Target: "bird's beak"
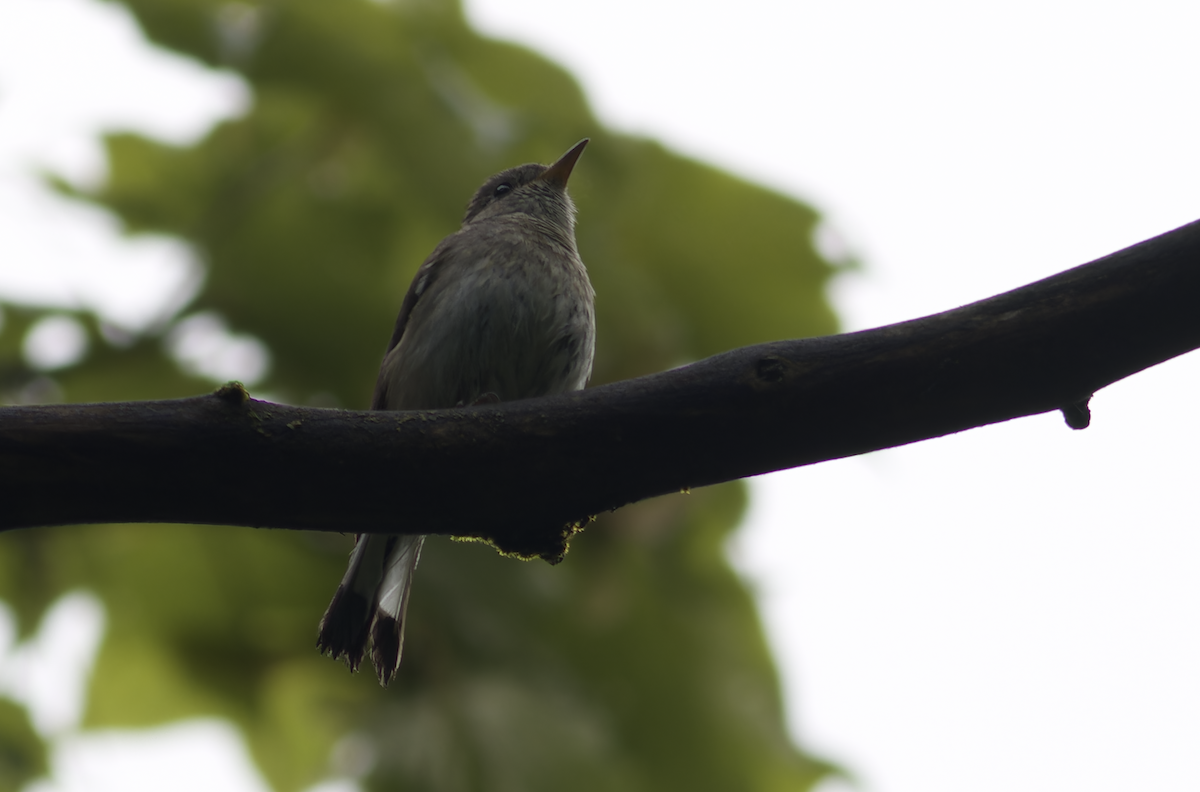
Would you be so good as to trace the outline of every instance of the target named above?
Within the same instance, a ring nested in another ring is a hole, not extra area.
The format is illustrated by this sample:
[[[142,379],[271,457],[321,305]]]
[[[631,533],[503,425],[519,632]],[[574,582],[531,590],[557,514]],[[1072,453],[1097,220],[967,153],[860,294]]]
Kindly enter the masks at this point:
[[[567,182],[577,161],[590,140],[586,138],[579,142],[563,155],[553,164],[548,167],[546,171],[542,173],[539,179],[550,183],[562,189],[566,188]]]

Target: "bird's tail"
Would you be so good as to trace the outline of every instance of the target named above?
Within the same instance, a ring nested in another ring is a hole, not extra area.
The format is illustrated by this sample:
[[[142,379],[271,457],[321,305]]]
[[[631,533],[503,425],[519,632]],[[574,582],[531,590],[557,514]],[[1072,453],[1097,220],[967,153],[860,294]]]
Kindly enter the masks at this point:
[[[347,571],[319,625],[318,649],[336,659],[343,656],[352,671],[357,671],[365,654],[368,638],[372,644],[372,660],[381,683],[386,687],[398,669],[402,650],[404,625],[412,579],[424,539],[422,535],[361,534],[352,553]]]
[[[388,554],[383,572],[383,579],[378,591],[373,622],[371,627],[372,659],[381,684],[386,687],[398,669],[402,652],[406,615],[412,581],[425,537],[421,535],[402,535],[395,537],[395,543]]]

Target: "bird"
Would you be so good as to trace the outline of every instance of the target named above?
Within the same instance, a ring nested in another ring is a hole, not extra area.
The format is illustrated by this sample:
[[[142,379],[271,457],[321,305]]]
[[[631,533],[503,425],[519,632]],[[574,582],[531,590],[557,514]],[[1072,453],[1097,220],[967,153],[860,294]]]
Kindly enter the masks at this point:
[[[372,410],[420,410],[462,407],[558,394],[583,389],[591,376],[595,347],[595,294],[575,241],[576,209],[566,190],[569,177],[589,140],[584,138],[549,166],[532,163],[510,168],[489,178],[470,199],[460,229],[440,242],[418,270],[404,298],[378,375],[371,406]],[[417,533],[387,534],[358,534],[345,574],[319,626],[317,647],[323,654],[344,659],[351,671],[358,671],[370,642],[371,660],[381,685],[387,686],[399,669],[411,585],[425,537]]]

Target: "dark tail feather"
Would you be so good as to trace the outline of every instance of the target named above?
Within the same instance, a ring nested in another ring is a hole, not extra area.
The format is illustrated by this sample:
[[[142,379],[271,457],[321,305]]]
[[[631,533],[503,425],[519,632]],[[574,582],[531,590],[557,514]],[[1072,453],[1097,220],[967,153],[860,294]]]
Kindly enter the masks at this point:
[[[357,670],[365,654],[371,620],[374,614],[376,594],[382,577],[383,565],[390,544],[388,537],[360,535],[356,539],[346,572],[320,624],[317,645],[320,651],[336,659],[344,657],[352,672]]]
[[[352,672],[357,671],[365,654],[369,622],[373,606],[362,595],[344,585],[339,586],[320,624],[317,646],[322,653],[336,659],[343,657]]]
[[[381,685],[386,687],[398,671],[403,645],[403,622],[381,611],[376,614],[371,630],[372,638],[372,660]]]

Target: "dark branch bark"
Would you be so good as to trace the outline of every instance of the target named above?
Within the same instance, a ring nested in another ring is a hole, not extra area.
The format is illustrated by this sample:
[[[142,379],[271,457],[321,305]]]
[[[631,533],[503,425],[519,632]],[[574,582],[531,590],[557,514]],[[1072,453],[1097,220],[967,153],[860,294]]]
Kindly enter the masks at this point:
[[[555,557],[561,551],[565,524],[651,496],[913,442],[1024,415],[1062,409],[1072,427],[1087,425],[1086,401],[1099,388],[1200,345],[1200,220],[1115,254],[1005,294],[941,314],[864,332],[741,348],[682,368],[564,396],[466,409],[403,413],[355,412],[289,407],[246,399],[241,389],[228,387],[214,395],[174,401],[0,408],[1,529],[88,522],[194,522],[337,531],[440,533],[487,538],[506,551]]]

